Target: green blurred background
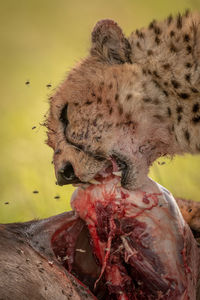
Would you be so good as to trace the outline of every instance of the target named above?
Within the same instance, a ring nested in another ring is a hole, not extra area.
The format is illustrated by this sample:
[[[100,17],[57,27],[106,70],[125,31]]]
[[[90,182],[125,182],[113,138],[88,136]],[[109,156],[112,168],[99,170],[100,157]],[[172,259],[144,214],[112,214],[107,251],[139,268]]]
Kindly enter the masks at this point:
[[[111,0],[83,0],[0,0],[0,77],[1,87],[0,110],[0,139],[1,143],[0,152],[0,186],[1,190],[0,203],[0,222],[26,221],[35,218],[44,218],[70,209],[69,199],[74,189],[70,186],[62,187],[56,186],[53,167],[51,163],[52,157],[52,150],[46,146],[44,142],[46,138],[45,129],[40,125],[44,120],[44,116],[48,109],[48,98],[63,79],[74,64],[87,55],[90,45],[90,34],[94,25],[99,19],[108,18],[116,20],[127,35],[138,27],[146,26],[153,18],[162,19],[171,13],[183,12],[187,8],[196,9],[200,8],[199,0],[195,1],[183,0]],[[192,157],[191,156],[178,157],[172,161],[168,160],[162,166],[163,158],[158,161],[151,170],[151,176],[160,183],[172,191],[174,195],[200,201],[199,176],[200,156]],[[53,87],[46,87],[49,83]],[[40,193],[33,193],[36,189]]]

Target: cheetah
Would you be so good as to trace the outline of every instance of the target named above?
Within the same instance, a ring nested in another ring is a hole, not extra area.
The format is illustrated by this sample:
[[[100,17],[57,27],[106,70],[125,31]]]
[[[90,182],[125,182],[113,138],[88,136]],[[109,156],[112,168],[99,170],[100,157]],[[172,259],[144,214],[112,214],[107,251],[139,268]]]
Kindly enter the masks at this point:
[[[200,153],[200,14],[187,11],[182,15],[170,16],[162,22],[152,21],[147,28],[134,31],[127,39],[117,23],[111,20],[102,20],[97,23],[93,30],[91,37],[91,47],[89,55],[72,69],[65,80],[50,99],[50,108],[47,120],[48,134],[47,144],[55,150],[53,160],[58,184],[80,184],[85,187],[88,183],[98,183],[98,176],[103,176],[105,170],[112,170],[117,175],[121,175],[121,184],[125,189],[132,190],[140,188],[145,184],[149,168],[157,158],[167,155],[172,156],[187,153],[196,154]],[[182,210],[186,209],[188,205],[183,205]]]

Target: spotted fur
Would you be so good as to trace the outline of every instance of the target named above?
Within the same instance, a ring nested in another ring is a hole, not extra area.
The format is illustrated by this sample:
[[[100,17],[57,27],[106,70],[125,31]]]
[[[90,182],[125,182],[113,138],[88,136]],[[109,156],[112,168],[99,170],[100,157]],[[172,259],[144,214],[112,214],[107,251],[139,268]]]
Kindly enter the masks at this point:
[[[67,162],[71,163],[77,177],[83,182],[87,182],[95,176],[110,163],[112,157],[117,157],[126,162],[127,168],[123,182],[123,186],[128,189],[135,189],[141,187],[146,179],[149,167],[159,156],[189,153],[196,154],[200,152],[200,14],[187,12],[174,17],[170,15],[165,21],[152,21],[147,28],[134,31],[129,38],[125,37],[120,27],[113,20],[103,20],[97,23],[92,33],[92,41],[90,54],[70,72],[66,79],[50,99],[50,110],[47,122],[48,130],[48,144],[55,150],[54,161],[56,173]]]

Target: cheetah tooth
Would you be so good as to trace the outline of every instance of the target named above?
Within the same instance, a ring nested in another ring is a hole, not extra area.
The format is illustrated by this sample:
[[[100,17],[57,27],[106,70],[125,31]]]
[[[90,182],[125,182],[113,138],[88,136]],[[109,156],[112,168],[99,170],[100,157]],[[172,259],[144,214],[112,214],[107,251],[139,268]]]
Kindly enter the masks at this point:
[[[73,187],[79,187],[84,190],[90,186],[89,184],[84,184],[81,183],[77,184],[72,184]]]
[[[117,172],[112,172],[113,175],[121,177],[122,175],[122,171],[115,171]]]
[[[100,182],[95,179],[91,179],[89,182],[89,183],[97,185],[95,184],[101,184],[101,182]]]

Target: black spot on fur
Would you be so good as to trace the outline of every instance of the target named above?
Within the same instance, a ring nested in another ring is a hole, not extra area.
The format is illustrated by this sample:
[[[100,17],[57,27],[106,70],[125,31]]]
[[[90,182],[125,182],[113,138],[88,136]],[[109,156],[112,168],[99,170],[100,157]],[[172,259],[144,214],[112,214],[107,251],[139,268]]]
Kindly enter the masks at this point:
[[[191,74],[187,73],[189,74],[185,74],[185,80],[189,82],[190,82],[191,76]]]
[[[179,29],[179,31],[182,27],[182,18],[180,14],[179,13],[177,18],[177,22],[176,26],[177,24],[177,29]]]
[[[188,9],[186,9],[184,16],[187,18],[189,15],[190,14],[190,10]]]
[[[170,64],[168,63],[167,63],[163,65],[163,67],[166,71],[167,70],[170,68]]]
[[[109,85],[109,89],[112,89],[113,85],[111,82]]]
[[[92,123],[94,127],[95,126],[96,128],[97,124],[97,119],[94,119]]]
[[[191,96],[189,94],[185,93],[179,93],[178,96],[183,99],[187,99]]]
[[[181,106],[177,106],[176,110],[177,112],[178,113],[184,112],[183,111],[183,107]]]
[[[153,84],[154,82],[155,87],[159,88],[160,90],[161,88],[161,87],[159,83],[155,80],[152,80]]]
[[[189,34],[185,34],[183,37],[184,42],[189,42],[190,40],[190,38]]]
[[[200,115],[198,116],[197,116],[193,118],[192,117],[192,121],[195,125],[196,124],[200,122]]]
[[[154,19],[149,25],[149,28],[150,30],[153,29],[156,22]]]
[[[189,44],[186,48],[187,52],[187,54],[191,54],[192,50],[192,48]]]
[[[115,101],[118,101],[119,97],[119,94],[115,94]]]
[[[180,83],[175,80],[171,80],[171,82],[174,88],[176,89],[180,87]]]
[[[135,127],[133,122],[131,120],[123,123],[128,126],[133,125],[133,127]]]
[[[168,92],[165,90],[163,90],[164,95],[167,97],[169,96]]]
[[[160,40],[157,35],[155,38],[155,42],[158,46],[160,44]]]
[[[100,114],[97,114],[97,117],[96,115],[97,119],[101,119],[103,116],[103,114],[102,113],[98,113]]]
[[[195,103],[193,106],[192,111],[195,113],[199,111],[199,103]]]
[[[136,46],[140,49],[141,49],[141,46],[139,42],[137,40]]]
[[[176,53],[177,51],[177,49],[173,43],[171,43],[170,46],[170,51]]]
[[[167,109],[168,116],[171,117],[171,110],[169,106]]]
[[[109,114],[111,115],[113,111],[113,110],[112,106],[109,110]]]
[[[123,110],[122,106],[119,106],[118,109],[119,115],[122,115],[123,114]]]
[[[191,88],[191,91],[194,93],[199,93],[199,91],[195,88]]]
[[[173,19],[172,15],[169,15],[167,19],[167,24],[170,25]]]
[[[138,37],[139,37],[139,31],[138,28],[135,32]]]
[[[140,31],[140,35],[139,38],[143,38],[144,40],[145,36],[145,33],[141,32]]]
[[[160,103],[158,99],[156,98],[157,99],[153,100],[153,104],[158,105]]]
[[[145,36],[143,32],[142,32],[137,29],[136,31],[136,35],[140,38],[143,38],[143,40]]]
[[[153,51],[152,50],[148,50],[147,53],[148,56],[153,55]]]
[[[142,71],[144,75],[147,75],[147,70],[143,68]]]
[[[152,99],[148,97],[145,97],[144,99],[143,97],[143,101],[146,103],[148,103],[152,101]]]
[[[179,114],[177,120],[178,122],[179,124],[182,118],[181,114],[180,116]]]
[[[131,99],[132,98],[132,94],[127,94],[126,99],[127,101]]]
[[[186,140],[189,142],[190,138],[190,134],[187,129],[186,131],[185,129],[184,135]]]
[[[93,91],[91,94],[94,98],[96,95]]]
[[[154,28],[154,32],[156,35],[160,35],[162,31],[161,30],[158,26],[155,26]]]
[[[131,119],[131,114],[130,113],[126,113],[125,116],[126,119],[129,120]]]
[[[110,106],[110,99],[106,99],[106,103],[109,108]]]
[[[97,97],[97,103],[100,104],[102,103],[102,98],[101,97]]]
[[[74,106],[78,106],[79,104],[80,103],[74,102]]]
[[[187,68],[191,68],[192,66],[192,64],[188,62],[188,63],[185,64],[186,69]]]
[[[157,78],[161,78],[160,77],[157,72],[157,71],[154,70],[153,73],[153,75],[157,77]]]
[[[84,103],[87,105],[89,105],[93,103],[93,101],[89,101],[89,100]]]
[[[101,140],[102,136],[99,136],[95,137],[95,140],[98,142]],[[99,161],[100,161],[99,157],[98,160],[96,156],[95,158]],[[102,157],[101,160],[102,162]]]
[[[170,37],[174,37],[175,35],[175,33],[172,29],[170,32]]]

